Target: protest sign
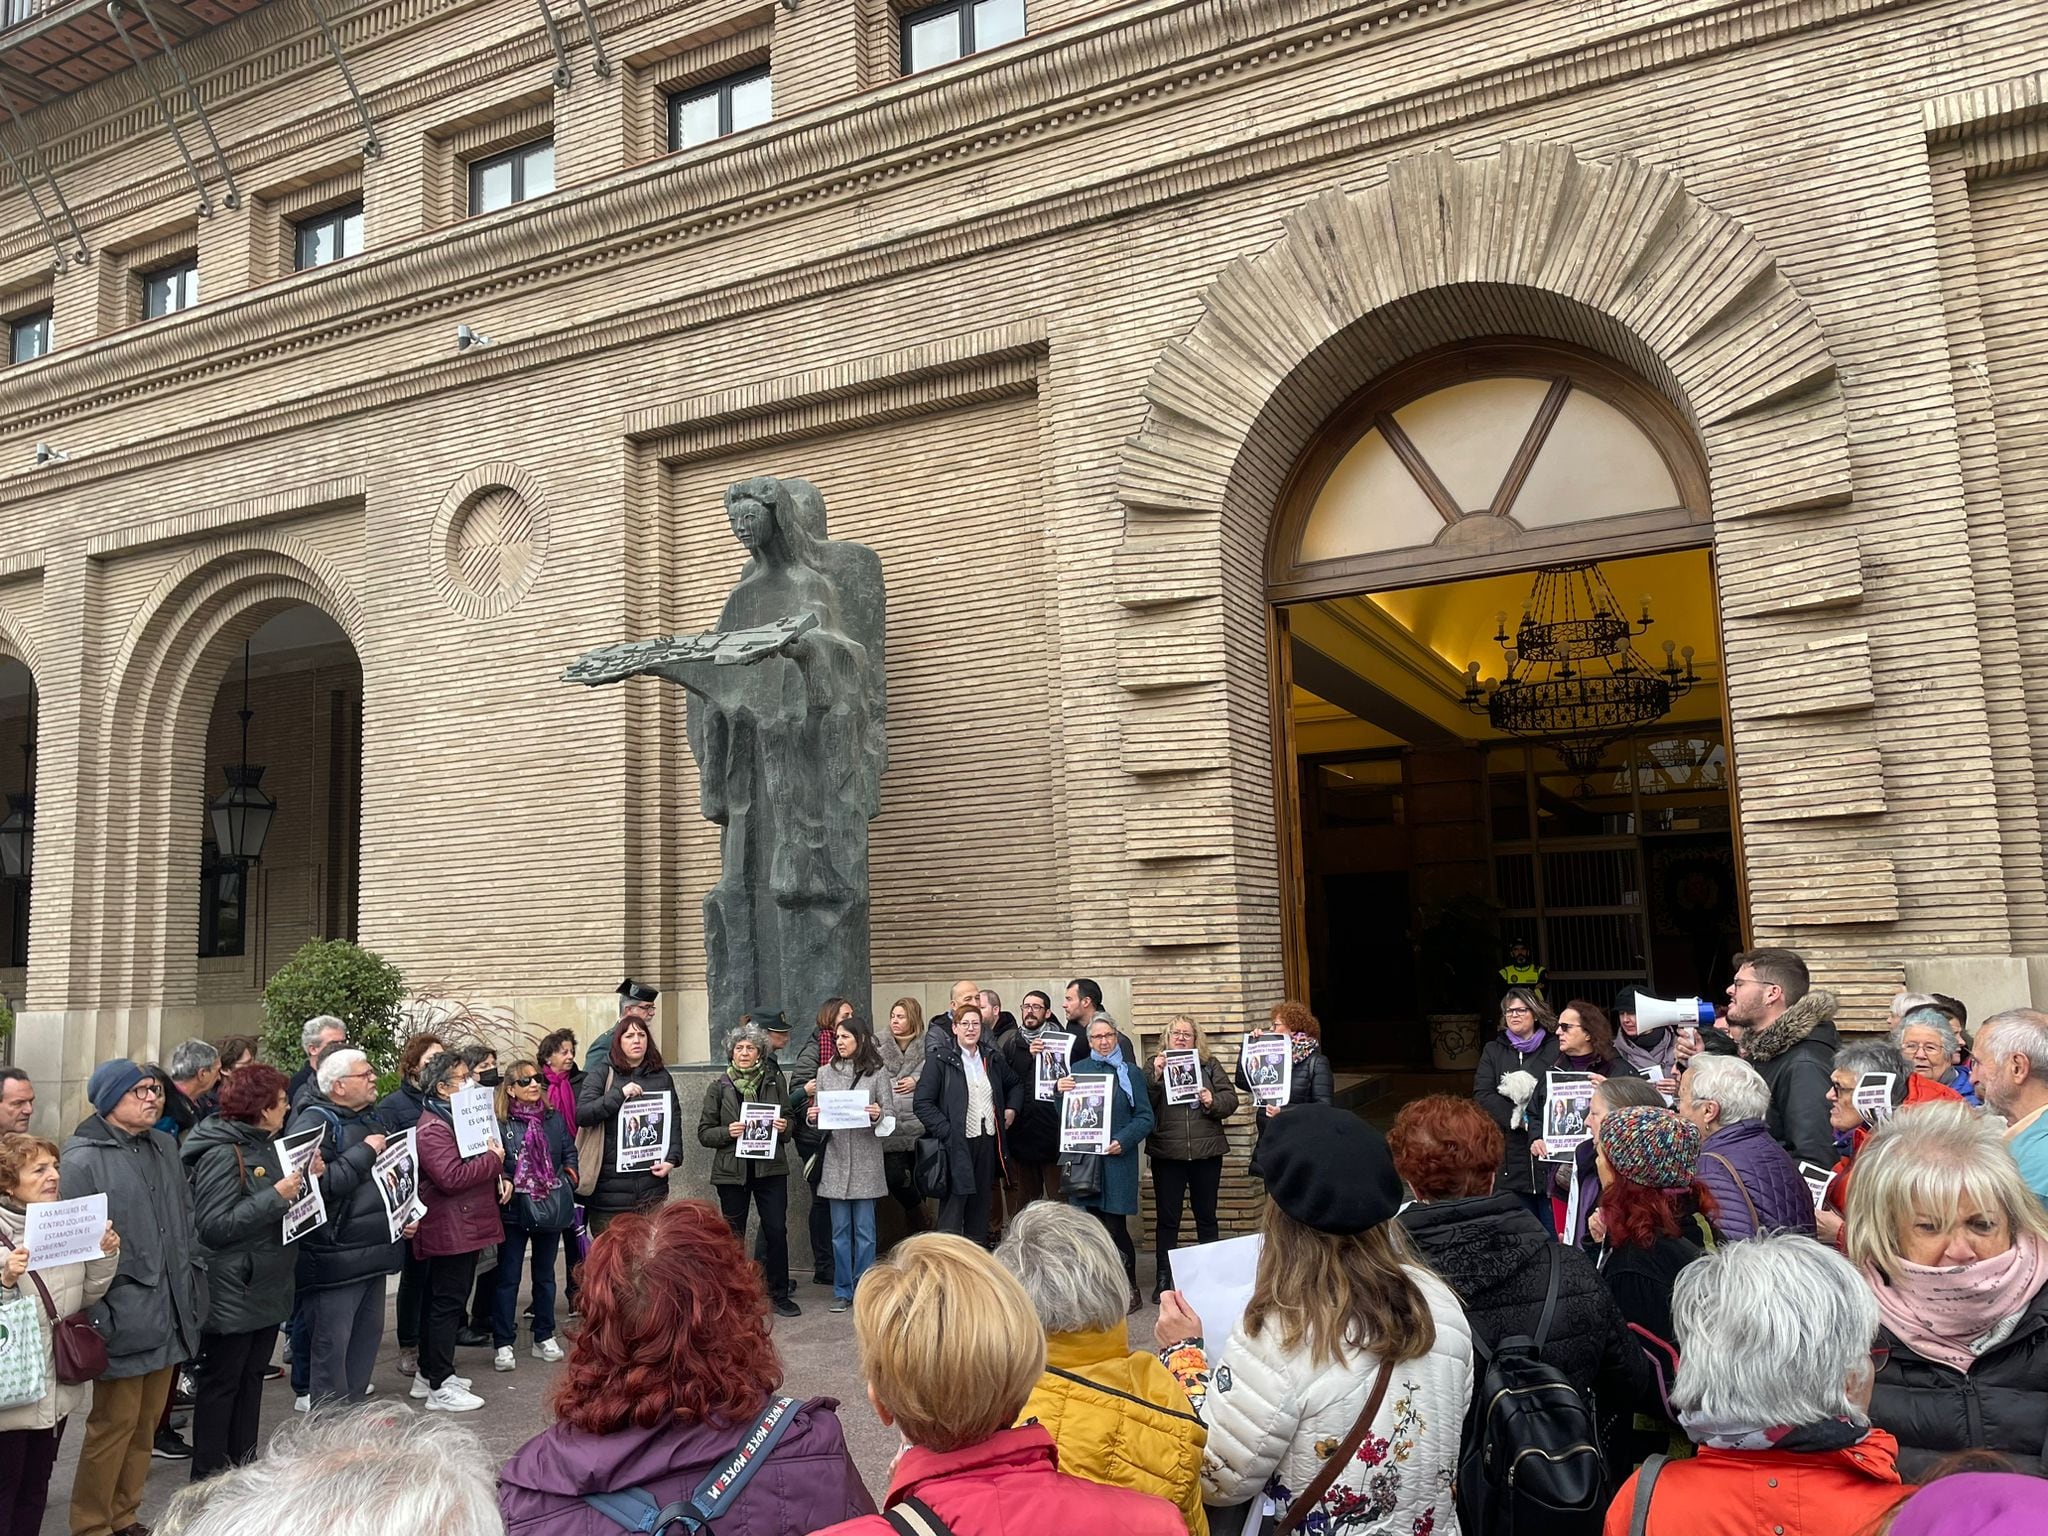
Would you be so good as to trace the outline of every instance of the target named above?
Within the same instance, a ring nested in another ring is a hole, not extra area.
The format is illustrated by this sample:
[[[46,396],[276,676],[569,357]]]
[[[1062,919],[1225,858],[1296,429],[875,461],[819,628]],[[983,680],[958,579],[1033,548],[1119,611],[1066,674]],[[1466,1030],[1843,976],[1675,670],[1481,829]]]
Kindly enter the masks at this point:
[[[671,1093],[642,1094],[625,1101],[619,1112],[618,1145],[616,1168],[619,1172],[649,1169],[667,1160],[674,1099]]]
[[[1169,1105],[1183,1105],[1198,1102],[1202,1088],[1200,1059],[1194,1050],[1169,1050],[1164,1053],[1163,1077],[1166,1101]]]
[[[1061,1131],[1059,1148],[1061,1152],[1105,1153],[1110,1142],[1108,1093],[1110,1080],[1105,1076],[1092,1075],[1079,1080],[1061,1098]]]
[[[1816,1212],[1821,1209],[1833,1177],[1833,1170],[1811,1162],[1800,1161],[1799,1171],[1811,1194]]]
[[[27,1203],[22,1244],[29,1252],[29,1270],[38,1271],[69,1263],[87,1261],[100,1257],[108,1216],[108,1200],[105,1192],[74,1199]]]
[[[1241,1054],[1241,1069],[1250,1088],[1254,1104],[1264,1106],[1283,1106],[1288,1103],[1291,1083],[1291,1040],[1285,1033],[1259,1034],[1247,1035]]]
[[[282,1242],[288,1245],[325,1222],[327,1215],[320,1183],[311,1169],[324,1135],[323,1127],[316,1127],[273,1142],[284,1169],[296,1168],[304,1174],[304,1180],[300,1197],[288,1207],[284,1218]]]
[[[1212,1360],[1220,1356],[1252,1295],[1262,1240],[1257,1233],[1173,1251],[1170,1264],[1173,1287],[1200,1320]]]
[[[498,1136],[494,1093],[491,1088],[479,1085],[463,1088],[450,1096],[449,1105],[458,1151],[463,1158],[475,1156],[487,1150],[489,1143]]]
[[[401,1136],[388,1139],[385,1150],[373,1164],[373,1176],[387,1219],[391,1240],[396,1241],[402,1237],[404,1227],[425,1211],[418,1194],[417,1130],[409,1129]]]
[[[735,1150],[738,1158],[770,1160],[776,1157],[779,1137],[775,1123],[782,1113],[780,1106],[768,1103],[742,1103],[740,1116],[741,1134]]]
[[[1072,1037],[1051,1033],[1041,1040],[1035,1058],[1035,1099],[1041,1102],[1051,1102],[1058,1097],[1057,1082],[1069,1072]]]
[[[1545,1103],[1542,1137],[1545,1146],[1544,1161],[1571,1162],[1578,1146],[1591,1138],[1586,1124],[1595,1087],[1590,1073],[1546,1072]]]
[[[871,1102],[868,1092],[863,1089],[840,1091],[826,1091],[821,1089],[817,1095],[818,1118],[817,1125],[821,1131],[869,1129],[871,1122],[867,1111]]]
[[[1859,1079],[1853,1095],[1854,1106],[1866,1124],[1874,1127],[1890,1117],[1895,1107],[1892,1092],[1896,1079],[1894,1074],[1873,1072],[1863,1074]]]

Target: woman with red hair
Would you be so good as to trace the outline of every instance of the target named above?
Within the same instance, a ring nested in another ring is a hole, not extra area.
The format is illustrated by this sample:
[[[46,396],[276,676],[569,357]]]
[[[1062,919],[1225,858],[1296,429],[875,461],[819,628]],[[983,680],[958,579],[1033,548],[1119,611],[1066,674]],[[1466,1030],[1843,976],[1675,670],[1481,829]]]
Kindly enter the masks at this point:
[[[1596,1164],[1601,1186],[1597,1228],[1604,1241],[1598,1255],[1602,1273],[1625,1320],[1668,1342],[1676,1338],[1670,1309],[1672,1290],[1679,1271],[1703,1254],[1694,1214],[1712,1215],[1712,1202],[1697,1176],[1702,1137],[1698,1127],[1666,1108],[1628,1107],[1614,1110],[1601,1121],[1596,1136]]]
[[[693,1499],[773,1414],[773,1441],[754,1456],[747,1481],[715,1504],[719,1536],[789,1536],[873,1512],[874,1506],[847,1451],[841,1427],[828,1400],[793,1401],[777,1397],[783,1370],[768,1327],[768,1299],[743,1248],[719,1213],[701,1201],[676,1201],[646,1213],[621,1213],[594,1242],[580,1278],[582,1325],[551,1395],[557,1422],[518,1450],[499,1476],[499,1501],[510,1536],[618,1536],[619,1522],[585,1502],[585,1497],[642,1490],[660,1507]]]

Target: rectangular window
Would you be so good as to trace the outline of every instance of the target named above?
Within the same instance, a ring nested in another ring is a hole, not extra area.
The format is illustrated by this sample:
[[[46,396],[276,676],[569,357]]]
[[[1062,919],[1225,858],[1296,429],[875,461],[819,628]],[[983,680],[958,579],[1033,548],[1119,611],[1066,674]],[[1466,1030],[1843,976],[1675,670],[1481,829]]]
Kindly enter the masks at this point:
[[[18,364],[43,356],[51,350],[53,334],[52,310],[45,309],[16,316],[8,322],[9,364]]]
[[[772,96],[769,70],[764,67],[680,91],[669,97],[668,148],[674,152],[763,124],[772,118]]]
[[[199,953],[201,957],[236,956],[244,953],[244,907],[247,882],[245,866],[236,861],[218,857],[211,843],[203,847]]]
[[[944,4],[921,9],[904,16],[901,23],[902,67],[904,74],[916,73],[1021,38],[1026,34],[1025,0],[951,0]]]
[[[199,302],[199,278],[197,257],[187,257],[173,264],[141,273],[144,318],[156,318],[193,307]]]
[[[470,214],[486,214],[554,191],[554,146],[551,138],[522,145],[469,163]]]
[[[307,217],[296,224],[296,269],[304,271],[356,256],[362,250],[363,228],[363,204],[356,202]]]

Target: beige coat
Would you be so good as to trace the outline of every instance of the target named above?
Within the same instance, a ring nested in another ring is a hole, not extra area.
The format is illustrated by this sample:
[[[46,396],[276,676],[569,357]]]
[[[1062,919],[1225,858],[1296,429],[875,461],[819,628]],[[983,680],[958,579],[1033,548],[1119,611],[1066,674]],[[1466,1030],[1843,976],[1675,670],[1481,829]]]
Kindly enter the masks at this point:
[[[56,1382],[52,1329],[33,1280],[24,1273],[18,1292],[36,1301],[35,1314],[42,1324],[42,1344],[49,1390],[40,1401],[0,1411],[0,1432],[51,1428],[71,1414],[86,1407],[92,1391],[91,1384],[67,1385]],[[93,1307],[111,1287],[118,1265],[118,1256],[104,1256],[85,1263],[73,1263],[38,1272],[60,1318]],[[18,1207],[0,1203],[0,1237],[9,1251],[18,1245],[26,1219]],[[11,1299],[15,1292],[0,1291],[0,1295]]]

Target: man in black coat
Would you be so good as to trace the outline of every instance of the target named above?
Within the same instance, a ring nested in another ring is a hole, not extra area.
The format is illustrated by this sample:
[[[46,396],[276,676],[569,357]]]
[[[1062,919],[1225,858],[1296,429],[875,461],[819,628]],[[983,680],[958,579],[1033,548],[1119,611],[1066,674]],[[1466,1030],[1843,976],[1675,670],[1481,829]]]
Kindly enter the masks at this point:
[[[1739,1042],[1739,1054],[1754,1066],[1771,1090],[1767,1124],[1773,1137],[1797,1160],[1831,1167],[1836,1155],[1827,1097],[1839,1038],[1833,1019],[1837,999],[1831,992],[1810,990],[1808,967],[1796,952],[1779,949],[1760,949],[1736,956],[1736,973],[1728,989],[1727,1025]]]

